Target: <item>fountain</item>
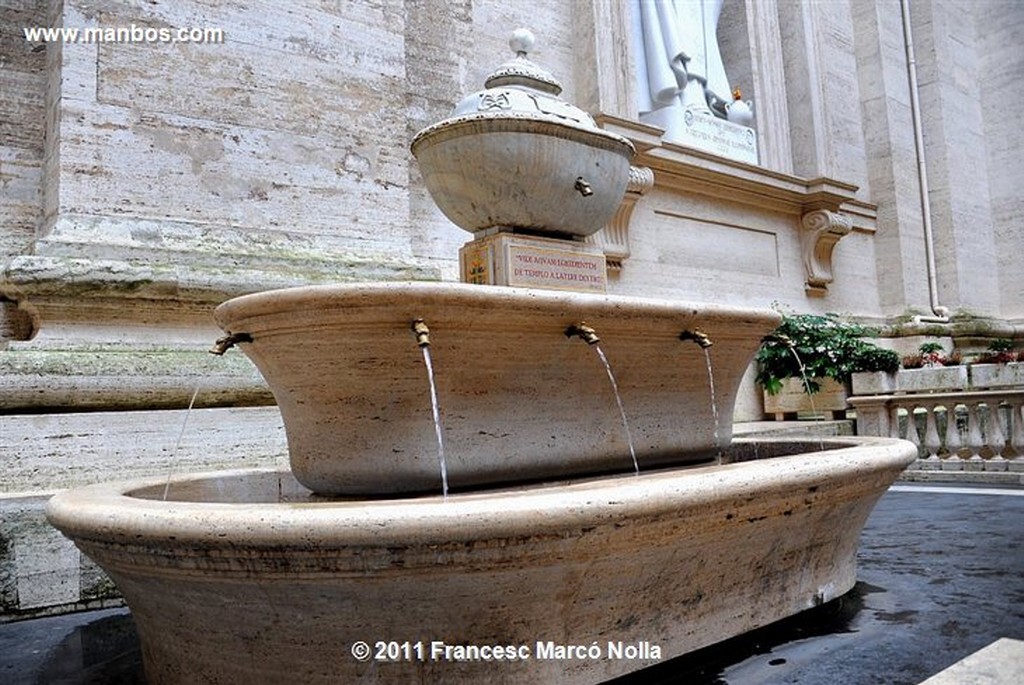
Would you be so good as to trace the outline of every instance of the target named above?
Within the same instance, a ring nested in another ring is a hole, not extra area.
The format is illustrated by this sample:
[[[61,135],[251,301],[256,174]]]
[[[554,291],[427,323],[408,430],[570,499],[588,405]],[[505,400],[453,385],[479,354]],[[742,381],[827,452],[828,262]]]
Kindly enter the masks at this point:
[[[502,285],[391,283],[299,288],[244,296],[220,305],[214,315],[228,334],[215,348],[220,354],[236,344],[253,360],[272,388],[285,421],[291,469],[232,471],[89,486],[59,494],[49,502],[47,517],[114,579],[134,614],[149,685],[204,682],[594,683],[691,651],[836,598],[854,586],[858,535],[876,500],[916,455],[913,445],[892,439],[838,438],[822,443],[731,440],[732,409],[743,370],[778,317],[773,312]],[[425,130],[412,142],[428,188],[451,219],[473,233],[463,275],[514,280],[513,259],[586,271],[600,256],[578,239],[602,226],[621,198],[632,150],[627,140],[597,130],[585,114],[557,99],[557,82],[526,59],[530,41],[521,33],[512,42],[518,56],[488,81],[488,90],[463,100],[453,117]],[[436,384],[436,404],[428,385],[428,357]]]

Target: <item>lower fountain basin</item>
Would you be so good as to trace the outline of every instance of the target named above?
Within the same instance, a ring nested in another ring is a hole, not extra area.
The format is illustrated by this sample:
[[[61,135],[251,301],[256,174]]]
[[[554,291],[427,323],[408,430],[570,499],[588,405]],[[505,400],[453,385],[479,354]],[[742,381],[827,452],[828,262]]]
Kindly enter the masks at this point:
[[[163,502],[164,478],[83,487],[56,495],[46,508],[49,520],[107,572],[124,595],[138,627],[149,685],[206,682],[320,683],[357,682],[484,683],[594,683],[706,646],[835,598],[853,587],[858,536],[875,502],[917,453],[912,443],[890,439],[830,438],[826,444],[777,441],[737,442],[726,456],[737,463],[680,467],[641,473],[438,497],[326,501],[305,489],[287,472],[248,470],[176,478]],[[452,646],[503,646],[501,658],[462,660],[436,643]],[[369,659],[358,657],[361,642],[368,644]]]

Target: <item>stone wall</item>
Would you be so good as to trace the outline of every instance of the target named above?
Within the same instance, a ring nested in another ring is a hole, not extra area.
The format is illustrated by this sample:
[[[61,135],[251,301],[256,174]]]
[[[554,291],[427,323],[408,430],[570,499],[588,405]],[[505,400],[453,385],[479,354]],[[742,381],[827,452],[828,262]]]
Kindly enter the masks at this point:
[[[45,2],[27,1],[0,3],[0,23],[4,28],[0,36],[0,90],[4,94],[0,101],[0,219],[0,260],[5,261],[10,256],[26,252],[31,244],[42,214],[42,185],[44,146],[46,77],[47,55],[42,51],[27,49],[19,31],[6,29],[26,25],[46,25],[47,19]],[[0,340],[26,334],[24,317],[18,317],[16,304],[0,294]]]
[[[1024,6],[1011,0],[991,0],[974,5],[975,35],[978,43],[981,104],[984,121],[983,137],[987,159],[989,197],[999,272],[1000,310],[1003,317],[1020,319],[1024,314],[1024,253],[1020,248],[1024,232],[1024,195],[1020,192],[1022,177],[1020,160],[1024,157],[1024,111],[1019,107],[1006,107],[1006,95],[1019,91],[1024,80],[1024,50],[1017,49],[1024,31]]]

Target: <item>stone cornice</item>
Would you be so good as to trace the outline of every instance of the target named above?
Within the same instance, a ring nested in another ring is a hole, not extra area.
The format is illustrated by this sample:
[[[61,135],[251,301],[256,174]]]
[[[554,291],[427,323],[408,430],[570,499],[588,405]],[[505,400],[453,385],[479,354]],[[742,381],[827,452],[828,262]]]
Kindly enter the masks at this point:
[[[646,167],[653,171],[655,187],[672,192],[701,195],[728,202],[745,204],[773,212],[799,216],[798,228],[806,278],[805,284],[808,294],[821,296],[833,280],[831,260],[836,243],[852,230],[875,232],[876,206],[857,198],[857,185],[829,178],[807,179],[738,161],[662,140],[662,129],[635,121],[607,115],[600,115],[595,118],[602,127],[626,137],[637,149],[634,165]]]

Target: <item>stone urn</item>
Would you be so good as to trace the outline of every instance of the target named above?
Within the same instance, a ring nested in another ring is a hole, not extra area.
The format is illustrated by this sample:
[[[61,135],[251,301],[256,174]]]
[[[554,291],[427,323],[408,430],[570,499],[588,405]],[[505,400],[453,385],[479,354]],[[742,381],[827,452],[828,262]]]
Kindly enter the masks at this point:
[[[467,96],[456,107],[450,117],[419,131],[410,147],[421,168],[425,185],[441,211],[455,224],[472,233],[496,230],[581,238],[600,230],[610,220],[624,197],[634,146],[625,138],[598,128],[590,115],[558,97],[562,89],[557,80],[526,57],[535,40],[530,32],[520,28],[509,42],[517,57],[497,69],[485,82],[486,89]]]

